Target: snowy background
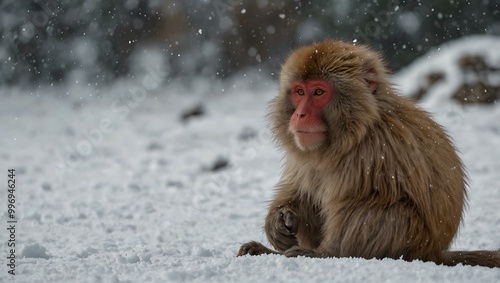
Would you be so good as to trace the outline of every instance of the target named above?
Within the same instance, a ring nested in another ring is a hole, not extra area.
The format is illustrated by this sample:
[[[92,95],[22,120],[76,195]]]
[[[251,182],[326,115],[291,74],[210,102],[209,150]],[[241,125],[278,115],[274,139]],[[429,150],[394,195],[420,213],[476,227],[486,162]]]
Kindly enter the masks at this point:
[[[469,172],[469,205],[452,249],[500,249],[500,50],[499,1],[432,1],[360,0],[276,1],[205,0],[201,1],[156,0],[62,1],[23,1],[7,0],[0,3],[0,189],[0,282],[417,282],[500,282],[500,269],[461,266],[445,267],[430,263],[390,260],[285,258],[281,256],[235,257],[240,245],[253,239],[268,244],[262,229],[268,202],[279,179],[282,154],[271,141],[266,117],[268,102],[278,93],[277,76],[280,64],[293,47],[326,37],[339,38],[357,44],[367,43],[383,53],[390,68],[396,70],[392,79],[403,96],[422,96],[418,103],[449,131]],[[7,169],[16,169],[16,276],[8,275]]]
[[[216,83],[199,79],[187,87],[173,83],[159,84],[166,73],[153,64],[151,70],[133,80],[119,81],[98,93],[90,86],[72,84],[39,88],[27,93],[20,88],[0,88],[0,117],[1,121],[0,160],[5,184],[8,168],[16,168],[17,262],[15,282],[311,282],[472,282],[492,282],[500,280],[500,269],[458,266],[450,268],[429,263],[391,260],[285,258],[281,256],[234,257],[240,245],[250,240],[267,242],[261,228],[273,187],[279,178],[281,154],[270,140],[265,118],[267,103],[277,92],[278,85],[273,80],[255,79],[255,74],[242,75],[239,79]],[[496,66],[500,65],[499,38],[479,36],[466,38],[439,47],[394,76],[394,81],[404,93],[412,91],[420,83],[416,78],[430,69],[444,71],[448,78],[422,101],[422,106],[434,113],[434,117],[447,128],[467,165],[470,178],[469,207],[452,249],[498,249],[500,245],[500,149],[500,108],[498,104],[463,106],[450,99],[453,88],[462,78],[454,72],[457,58],[464,54],[479,53]],[[12,282],[4,262],[0,275],[0,282]],[[6,208],[2,208],[1,217],[4,227],[7,219]],[[2,244],[0,251],[5,262],[7,246]],[[0,241],[5,244],[9,234],[2,232]],[[0,202],[6,207],[6,194],[1,194]]]

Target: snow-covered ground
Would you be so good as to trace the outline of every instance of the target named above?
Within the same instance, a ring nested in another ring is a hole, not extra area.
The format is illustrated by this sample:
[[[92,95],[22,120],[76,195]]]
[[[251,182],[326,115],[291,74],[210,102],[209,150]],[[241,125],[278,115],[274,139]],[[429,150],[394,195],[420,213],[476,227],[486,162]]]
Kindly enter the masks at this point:
[[[98,92],[92,87],[72,82],[63,87],[42,87],[32,91],[0,88],[0,182],[1,256],[0,282],[90,282],[474,282],[500,282],[500,269],[458,266],[446,267],[428,263],[387,259],[367,260],[355,258],[329,259],[287,258],[280,256],[234,257],[240,245],[250,240],[267,242],[261,228],[273,187],[279,178],[281,154],[270,140],[265,117],[268,102],[277,92],[277,84],[262,79],[249,84],[250,76],[215,85],[206,81],[194,81],[192,87],[183,87],[155,73],[153,69],[133,81],[123,81]],[[450,133],[467,167],[470,179],[469,207],[452,249],[500,249],[500,105],[464,107],[441,98],[426,100],[425,106]],[[411,90],[419,81],[412,76],[433,64],[441,67],[451,63],[445,49],[458,50],[457,45],[494,51],[500,44],[492,38],[475,43],[444,46],[429,59],[420,61],[394,78],[403,90]],[[9,238],[7,204],[7,181],[9,168],[16,169],[16,227],[15,234],[16,276],[8,275]],[[202,104],[204,115],[181,121],[183,113]],[[226,161],[230,164],[214,172],[213,167]],[[495,48],[484,48],[493,41]]]

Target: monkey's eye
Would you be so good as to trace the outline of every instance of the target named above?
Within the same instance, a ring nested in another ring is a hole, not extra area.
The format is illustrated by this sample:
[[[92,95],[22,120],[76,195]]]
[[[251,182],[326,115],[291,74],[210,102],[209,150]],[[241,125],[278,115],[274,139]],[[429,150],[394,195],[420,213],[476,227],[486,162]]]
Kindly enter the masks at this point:
[[[320,89],[316,89],[315,93],[313,94],[316,96],[320,96],[324,94],[324,90]]]
[[[303,89],[299,89],[298,88],[297,93],[299,96],[304,96],[305,94],[304,90]]]

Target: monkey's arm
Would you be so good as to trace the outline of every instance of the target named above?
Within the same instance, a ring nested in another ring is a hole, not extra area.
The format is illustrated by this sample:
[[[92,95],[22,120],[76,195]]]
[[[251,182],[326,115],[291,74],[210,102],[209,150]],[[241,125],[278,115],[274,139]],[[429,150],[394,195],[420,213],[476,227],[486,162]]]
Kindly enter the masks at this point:
[[[270,210],[266,218],[265,225],[265,231],[270,242],[279,252],[270,249],[258,242],[253,241],[243,244],[238,252],[237,256],[242,256],[247,254],[251,255],[272,254],[278,254],[298,244],[295,236],[297,231],[298,223],[296,214],[291,210],[289,206],[280,206],[271,206]]]
[[[293,199],[292,187],[283,184],[278,187],[277,193],[273,201],[270,205],[268,213],[265,220],[264,230],[270,243],[278,250],[276,251],[272,250],[257,242],[253,241],[242,245],[238,253],[238,256],[249,254],[249,255],[272,254],[279,254],[292,247],[298,245],[298,242],[296,236],[299,224],[299,218],[295,209],[294,203],[296,203]]]
[[[299,218],[291,205],[271,205],[268,215],[267,215],[264,228],[269,241],[278,251],[282,252],[294,246],[299,245],[296,236],[298,230]]]
[[[298,205],[297,192],[292,184],[281,182],[283,183],[278,184],[274,198],[269,207],[268,215],[266,216],[264,229],[269,241],[277,251],[282,252],[294,246],[298,245],[297,235],[299,228],[300,217],[298,209]]]
[[[279,252],[270,249],[258,242],[252,241],[242,245],[237,255],[238,256],[242,256],[247,254],[251,255],[272,254],[277,254],[297,245],[297,240],[295,236],[297,231],[298,223],[296,214],[287,206],[277,205],[279,206],[271,206],[270,210],[266,218],[265,227],[264,227],[269,241]]]

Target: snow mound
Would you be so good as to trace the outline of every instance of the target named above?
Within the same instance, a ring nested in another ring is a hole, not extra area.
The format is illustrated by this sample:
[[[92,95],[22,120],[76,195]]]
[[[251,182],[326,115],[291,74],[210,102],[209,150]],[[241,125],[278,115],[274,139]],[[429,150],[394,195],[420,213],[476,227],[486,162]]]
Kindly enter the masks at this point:
[[[500,84],[498,70],[500,70],[500,37],[489,36],[485,35],[474,35],[465,37],[452,41],[446,43],[430,51],[393,76],[393,81],[402,94],[408,96],[418,96],[423,95],[421,103],[430,107],[447,104],[458,90],[463,86],[478,79],[472,74],[464,73],[464,68],[470,67],[474,68],[476,66],[464,66],[475,63],[470,61],[479,60],[478,65],[485,64],[491,67],[490,75],[486,74],[484,80],[496,87]]]

